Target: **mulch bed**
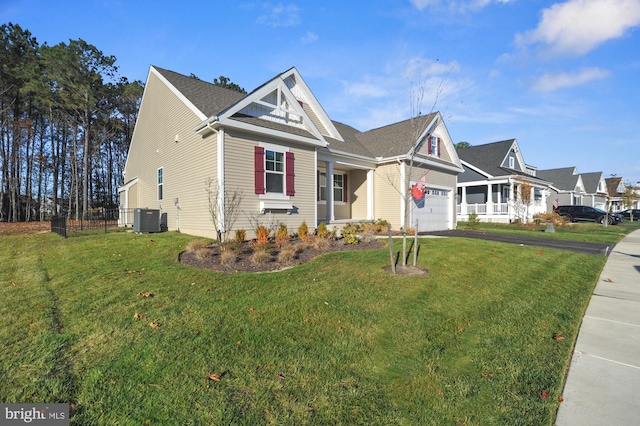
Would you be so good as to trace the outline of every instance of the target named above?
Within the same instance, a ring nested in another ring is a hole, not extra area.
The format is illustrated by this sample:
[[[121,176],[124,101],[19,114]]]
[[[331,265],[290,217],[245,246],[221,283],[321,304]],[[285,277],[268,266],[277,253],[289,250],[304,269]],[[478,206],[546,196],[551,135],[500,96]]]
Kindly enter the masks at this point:
[[[279,249],[275,244],[271,244],[270,257],[269,261],[257,264],[251,260],[254,250],[249,242],[244,242],[236,257],[236,261],[228,264],[222,264],[220,260],[220,250],[217,244],[209,245],[210,255],[200,260],[195,252],[187,251],[180,254],[179,259],[181,264],[198,268],[228,273],[251,272],[269,272],[281,270],[302,264],[322,254],[331,252],[342,251],[376,249],[385,247],[385,243],[377,240],[366,242],[362,241],[358,244],[348,244],[342,240],[328,240],[329,244],[321,249],[309,244],[298,244],[298,240],[293,240],[288,243],[300,248],[292,260],[284,263],[278,261]]]

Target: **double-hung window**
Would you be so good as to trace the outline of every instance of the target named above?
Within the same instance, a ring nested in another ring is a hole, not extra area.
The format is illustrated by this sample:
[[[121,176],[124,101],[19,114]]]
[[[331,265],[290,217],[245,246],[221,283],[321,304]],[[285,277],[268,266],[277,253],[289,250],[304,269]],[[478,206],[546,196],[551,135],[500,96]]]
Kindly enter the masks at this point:
[[[334,174],[333,191],[333,197],[334,201],[344,201],[344,179],[342,174]]]
[[[270,150],[265,150],[265,171],[266,193],[283,193],[284,183],[284,153]]]
[[[429,136],[428,139],[428,147],[427,147],[429,155],[433,155],[438,157],[440,156],[440,152],[441,138],[440,138],[436,136]]]
[[[333,174],[333,202],[347,202],[347,174]],[[325,172],[319,172],[318,193],[318,201],[327,201],[327,176]]]
[[[254,184],[255,194],[259,194],[267,196],[292,196],[295,194],[294,185],[294,153],[290,151],[286,148],[268,144],[263,144],[254,147]]]
[[[157,194],[158,200],[163,200],[163,169],[162,167],[157,170]]]

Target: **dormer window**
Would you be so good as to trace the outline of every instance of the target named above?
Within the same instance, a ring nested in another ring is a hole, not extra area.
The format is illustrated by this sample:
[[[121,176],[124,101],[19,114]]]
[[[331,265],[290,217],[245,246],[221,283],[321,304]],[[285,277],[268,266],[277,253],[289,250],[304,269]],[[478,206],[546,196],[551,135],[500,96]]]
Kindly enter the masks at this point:
[[[514,169],[515,167],[515,158],[513,157],[509,157],[509,167],[510,169]]]
[[[436,136],[430,136],[428,142],[429,142],[428,147],[428,153],[429,155],[433,155],[439,157],[440,155],[441,138],[440,138]]]

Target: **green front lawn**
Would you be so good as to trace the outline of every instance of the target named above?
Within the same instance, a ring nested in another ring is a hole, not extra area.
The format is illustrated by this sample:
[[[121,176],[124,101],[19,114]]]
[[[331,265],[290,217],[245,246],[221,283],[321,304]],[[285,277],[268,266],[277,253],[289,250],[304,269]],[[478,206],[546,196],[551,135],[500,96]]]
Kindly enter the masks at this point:
[[[547,227],[546,223],[538,224],[531,223],[527,224],[518,224],[490,223],[482,222],[477,225],[476,230],[480,231],[504,233],[537,237],[579,241],[601,243],[616,243],[629,233],[640,228],[640,222],[635,222],[625,221],[619,225],[605,226],[595,223],[568,223],[563,226],[554,226],[555,233],[549,233],[545,232]],[[462,230],[470,229],[470,224],[467,222],[458,222],[457,227]]]
[[[421,240],[419,263],[430,270],[427,276],[394,276],[384,270],[389,258],[388,249],[331,253],[304,265],[278,273],[226,275],[183,267],[177,263],[177,255],[194,238],[176,233],[145,235],[119,232],[62,239],[53,234],[2,238],[0,272],[0,402],[72,402],[72,424],[169,425],[259,424],[332,425],[553,424],[577,331],[605,257],[460,238]]]

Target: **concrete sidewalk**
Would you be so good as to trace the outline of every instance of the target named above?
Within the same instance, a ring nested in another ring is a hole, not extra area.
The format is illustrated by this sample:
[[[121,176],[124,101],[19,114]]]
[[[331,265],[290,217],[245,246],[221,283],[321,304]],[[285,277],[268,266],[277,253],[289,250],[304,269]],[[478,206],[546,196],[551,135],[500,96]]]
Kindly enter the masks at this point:
[[[555,424],[559,426],[616,425],[640,425],[640,229],[630,234],[614,247],[607,260],[591,299],[580,329],[571,362],[563,395]]]

